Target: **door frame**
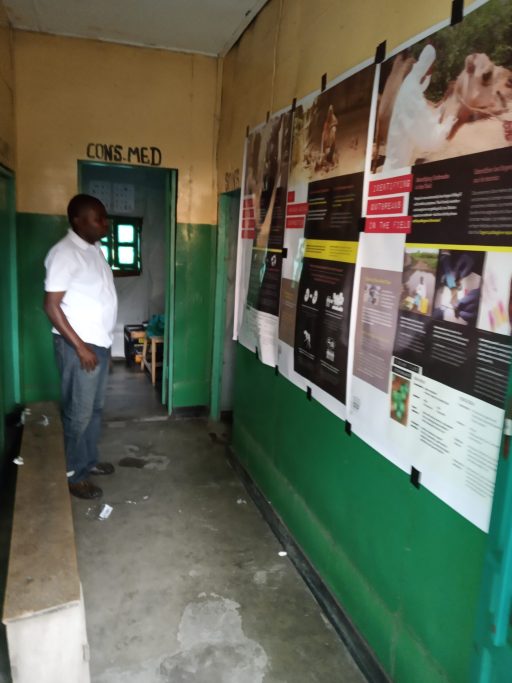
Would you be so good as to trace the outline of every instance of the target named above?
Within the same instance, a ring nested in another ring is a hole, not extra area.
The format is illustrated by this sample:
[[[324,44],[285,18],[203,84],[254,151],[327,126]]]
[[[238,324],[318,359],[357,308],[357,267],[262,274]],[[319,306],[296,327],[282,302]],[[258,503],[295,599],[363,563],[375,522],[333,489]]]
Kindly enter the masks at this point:
[[[240,189],[219,194],[216,261],[214,310],[214,320],[210,393],[210,420],[219,421],[221,417],[221,404],[224,351],[226,316],[226,298],[228,274],[230,211],[233,202],[240,202]]]
[[[169,416],[172,415],[174,402],[174,346],[172,342],[175,338],[175,308],[176,276],[176,257],[177,223],[176,213],[177,201],[178,173],[177,169],[167,169],[167,177],[165,197],[166,207],[166,223],[165,230],[166,242],[165,247],[167,256],[166,261],[165,317],[164,338],[164,354],[162,374],[162,403],[167,406]]]
[[[166,167],[146,166],[138,164],[125,164],[93,161],[80,158],[77,162],[77,182],[78,192],[83,192],[83,168],[92,166],[125,169],[123,170],[136,169],[164,172],[166,176],[165,191],[165,212],[166,220],[164,228],[165,234],[165,250],[166,258],[165,263],[166,279],[164,313],[165,318],[163,363],[162,368],[162,388],[161,401],[163,405],[167,405],[169,415],[172,415],[174,391],[173,385],[174,375],[174,348],[171,342],[175,337],[175,286],[176,266],[177,204],[178,170]]]

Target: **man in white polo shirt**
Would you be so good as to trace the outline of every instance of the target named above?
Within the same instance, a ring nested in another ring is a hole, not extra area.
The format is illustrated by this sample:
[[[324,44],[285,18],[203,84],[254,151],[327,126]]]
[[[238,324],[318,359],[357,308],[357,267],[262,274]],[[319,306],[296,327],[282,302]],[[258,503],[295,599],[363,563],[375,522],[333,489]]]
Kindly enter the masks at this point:
[[[117,313],[117,297],[112,274],[98,243],[108,232],[108,220],[105,208],[99,200],[89,195],[80,194],[72,198],[68,206],[68,218],[71,227],[67,235],[52,248],[46,257],[45,310],[53,326],[55,349],[61,380],[62,415],[67,466],[68,483],[71,494],[84,499],[100,498],[103,491],[89,480],[89,474],[102,475],[114,473],[112,464],[98,462],[98,443],[100,435],[102,412],[110,362],[110,352]]]

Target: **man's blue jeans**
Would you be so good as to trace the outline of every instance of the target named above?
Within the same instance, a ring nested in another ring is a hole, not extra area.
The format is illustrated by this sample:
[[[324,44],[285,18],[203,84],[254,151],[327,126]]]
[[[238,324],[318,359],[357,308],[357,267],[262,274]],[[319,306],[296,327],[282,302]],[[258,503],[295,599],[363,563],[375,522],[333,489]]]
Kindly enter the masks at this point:
[[[90,471],[98,461],[98,446],[101,430],[101,421],[109,370],[110,349],[88,344],[98,358],[98,364],[94,370],[89,372],[82,369],[77,353],[71,345],[60,335],[54,335],[54,340],[57,362],[61,378],[61,414],[63,426],[68,478],[69,483],[76,483],[86,479]]]

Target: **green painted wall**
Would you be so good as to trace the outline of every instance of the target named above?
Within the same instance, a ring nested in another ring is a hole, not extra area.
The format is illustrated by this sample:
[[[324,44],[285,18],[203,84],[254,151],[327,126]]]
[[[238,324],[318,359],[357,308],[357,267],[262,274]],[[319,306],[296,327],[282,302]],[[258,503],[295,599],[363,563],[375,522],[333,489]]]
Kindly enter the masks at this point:
[[[211,360],[212,355],[216,232],[216,227],[209,224],[193,224],[177,223],[176,252],[175,330],[174,367],[174,392],[173,407],[183,407],[209,405],[210,396]]]
[[[5,422],[7,415],[13,411],[19,399],[18,354],[18,327],[16,271],[15,265],[16,251],[16,241],[14,207],[14,180],[11,174],[0,168],[0,238],[1,242],[0,259],[0,328],[2,332],[2,340],[0,346],[0,469],[1,471],[6,445],[6,426]]]
[[[343,423],[316,402],[307,400],[305,394],[257,360],[254,355],[238,344],[234,415],[234,448],[238,457],[254,478],[359,630],[367,640],[391,678],[398,683],[467,683],[486,536],[426,490],[413,488],[405,474],[355,436],[345,435]]]
[[[66,232],[68,226],[66,217],[27,213],[17,213],[17,220],[19,304],[20,326],[20,354],[22,398],[23,403],[46,400],[57,400],[59,396],[59,383],[52,342],[51,326],[43,310],[44,282],[45,275],[44,260],[48,251]]]
[[[176,251],[176,292],[174,405],[178,407],[202,405],[208,404],[209,398],[212,333],[213,288],[212,282],[215,259],[215,227],[210,225],[178,224]],[[66,217],[27,213],[19,213],[17,217],[21,361],[22,381],[22,401],[27,402],[58,399],[59,393],[58,375],[54,359],[50,325],[44,313],[42,306],[44,292],[44,259],[50,247],[63,236],[67,229]]]

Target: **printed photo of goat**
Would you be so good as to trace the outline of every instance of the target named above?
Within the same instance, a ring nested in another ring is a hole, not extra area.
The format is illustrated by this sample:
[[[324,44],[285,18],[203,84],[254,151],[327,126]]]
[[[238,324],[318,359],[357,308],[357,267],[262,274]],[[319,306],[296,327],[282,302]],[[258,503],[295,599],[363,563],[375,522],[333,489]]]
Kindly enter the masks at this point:
[[[374,136],[372,172],[390,171],[416,164],[501,148],[512,144],[512,3],[508,0],[491,0],[487,4],[465,17],[463,22],[453,27],[448,27],[391,58],[382,65],[379,86],[379,97]]]

